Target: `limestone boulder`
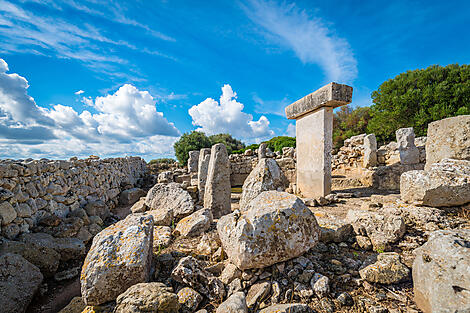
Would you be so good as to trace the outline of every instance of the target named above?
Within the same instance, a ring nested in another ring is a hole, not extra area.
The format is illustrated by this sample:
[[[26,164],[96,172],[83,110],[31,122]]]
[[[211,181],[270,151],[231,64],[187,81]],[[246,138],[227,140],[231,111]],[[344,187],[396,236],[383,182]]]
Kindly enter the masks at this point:
[[[391,244],[402,238],[406,230],[406,226],[403,218],[399,215],[391,214],[387,212],[378,212],[363,210],[357,210],[353,209],[348,211],[345,222],[351,224],[356,235],[357,236],[361,236],[368,237],[376,251],[387,251],[390,247]]]
[[[245,296],[243,292],[237,292],[233,294],[229,297],[229,298],[220,304],[216,311],[216,313],[247,313],[248,311],[246,300]]]
[[[143,197],[138,200],[138,201],[133,204],[130,210],[133,213],[142,213],[148,210],[147,206],[145,204],[145,197]]]
[[[376,138],[374,134],[370,134],[364,137],[364,142],[363,147],[364,145],[363,166],[364,168],[375,167],[377,164],[377,143]]]
[[[240,202],[240,208],[242,211],[246,209],[250,201],[257,197],[261,192],[270,190],[283,191],[288,185],[287,180],[275,159],[267,158],[262,158],[251,172],[244,182]]]
[[[94,237],[92,245],[88,253],[82,268],[81,277],[81,290],[84,301],[87,305],[98,305],[114,299],[132,285],[139,283],[148,281],[150,274],[152,258],[153,240],[153,217],[139,214],[133,214],[111,226],[106,228]]]
[[[419,163],[420,157],[420,153],[414,142],[415,140],[415,136],[414,131],[412,127],[408,128],[401,128],[396,131],[396,135],[401,164],[415,164]]]
[[[173,270],[171,274],[171,277],[178,282],[188,285],[201,294],[206,296],[211,300],[216,300],[220,301],[225,295],[225,287],[221,281],[209,272],[205,270],[199,262],[195,258],[188,256],[181,259],[178,264]]]
[[[259,311],[259,313],[313,313],[314,311],[305,304],[295,303],[291,303],[289,304],[278,304],[270,306]]]
[[[230,164],[226,148],[224,144],[220,143],[212,146],[204,195],[204,207],[211,209],[214,218],[218,218],[231,212],[231,194],[230,171]]]
[[[172,232],[170,227],[166,226],[154,226],[153,240],[153,244],[154,252],[159,252],[157,251],[161,250],[169,245],[171,241],[171,234]]]
[[[0,256],[0,303],[1,311],[7,313],[12,313],[25,312],[33,297],[43,280],[43,276],[38,268],[19,255],[10,253],[8,253]]]
[[[184,287],[177,293],[178,299],[179,304],[180,303],[181,307],[181,311],[189,313],[195,312],[197,308],[203,299],[203,298],[198,292],[193,289],[189,287]]]
[[[12,222],[17,217],[17,213],[13,207],[9,202],[5,201],[0,203],[0,221],[2,225],[6,225]]]
[[[178,236],[188,237],[192,237],[197,236],[206,231],[210,228],[211,223],[213,219],[212,212],[210,209],[204,209],[199,210],[188,216],[180,220],[177,225],[173,233]]]
[[[361,278],[369,282],[375,283],[386,284],[392,284],[401,282],[409,278],[410,271],[405,265],[400,262],[400,258],[399,254],[392,252],[389,253],[382,253],[377,256],[377,261],[373,264],[367,266],[359,271]]]
[[[433,122],[428,125],[426,145],[426,169],[428,169],[435,163],[439,162],[444,159],[470,160],[470,115],[462,115],[460,116],[452,117]]]
[[[146,206],[151,210],[170,212],[174,218],[180,219],[190,214],[194,211],[194,205],[191,196],[187,191],[182,189],[178,183],[172,183],[166,184],[158,183],[148,191],[145,201]]]
[[[114,311],[116,313],[135,313],[148,312],[169,313],[178,312],[180,306],[179,304],[177,295],[173,293],[172,288],[168,287],[164,284],[159,282],[153,282],[149,283],[139,283],[132,286],[116,298],[116,307]]]
[[[130,189],[124,190],[120,195],[119,199],[121,204],[126,205],[130,205],[136,203],[140,198],[145,196],[146,195],[145,191],[139,188],[132,188]]]
[[[165,171],[161,173],[160,173],[157,178],[157,182],[160,183],[169,183],[174,182],[174,175],[172,171]]]
[[[284,192],[270,191],[264,191],[250,202],[246,210],[240,213],[236,212],[223,217],[218,221],[217,230],[224,250],[227,254],[230,261],[242,270],[253,268],[261,268],[299,256],[314,246],[319,241],[320,229],[314,215],[300,199],[293,195]]]
[[[419,171],[411,171],[403,173],[400,179],[400,193],[403,201],[414,204],[435,207],[456,206],[465,204],[470,202],[470,160],[464,160],[444,159],[437,163],[432,164],[427,170]]]
[[[439,230],[431,233],[427,242],[422,246],[415,250],[416,257],[412,266],[413,285],[416,303],[421,310],[426,313],[437,312],[470,312],[470,230],[466,229],[460,229],[458,230]]]
[[[53,249],[59,253],[61,261],[66,261],[74,259],[79,259],[85,256],[86,251],[83,241],[77,238],[55,238],[48,234],[44,233],[25,233],[20,236],[20,241],[21,241],[29,245],[30,244],[41,250]]]

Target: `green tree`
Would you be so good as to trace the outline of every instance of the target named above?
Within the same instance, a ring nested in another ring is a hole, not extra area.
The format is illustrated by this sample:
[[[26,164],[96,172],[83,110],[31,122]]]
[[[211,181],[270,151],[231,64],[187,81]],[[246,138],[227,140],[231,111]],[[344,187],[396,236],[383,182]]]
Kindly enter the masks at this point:
[[[365,133],[370,119],[370,107],[359,107],[354,109],[348,106],[343,106],[336,110],[333,117],[333,146],[334,150],[336,150],[343,146],[345,140],[353,136]]]
[[[463,65],[453,64],[444,67],[436,65],[423,69],[405,72],[381,84],[378,89],[372,93],[373,104],[371,108],[371,117],[367,129],[369,133],[374,133],[380,142],[395,140],[395,130],[404,127],[413,127],[416,135],[421,136],[426,135],[428,124],[433,121],[457,115],[470,114],[470,65]]]
[[[285,147],[296,147],[296,138],[292,137],[284,136],[277,136],[265,142],[271,151],[277,151],[282,152],[282,148]]]
[[[226,146],[228,154],[232,154],[233,152],[234,151],[243,149],[245,146],[245,144],[239,140],[234,138],[229,134],[215,134],[217,135],[212,135],[208,137],[212,145],[219,143],[223,143]]]
[[[183,134],[178,141],[174,143],[174,151],[179,163],[183,165],[187,163],[189,156],[189,152],[195,150],[199,150],[203,148],[211,148],[212,144],[209,138],[202,132],[192,131],[192,132]]]

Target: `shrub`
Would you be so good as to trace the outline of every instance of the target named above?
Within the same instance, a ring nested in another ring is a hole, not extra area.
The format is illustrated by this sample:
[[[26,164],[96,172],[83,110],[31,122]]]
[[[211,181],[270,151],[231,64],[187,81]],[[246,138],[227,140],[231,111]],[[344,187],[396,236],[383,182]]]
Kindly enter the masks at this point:
[[[285,147],[296,147],[296,139],[295,137],[281,136],[277,136],[265,142],[272,152],[277,151],[278,151],[282,153],[282,148]]]
[[[226,146],[228,154],[232,154],[235,151],[243,149],[245,146],[245,144],[239,140],[234,138],[229,134],[215,134],[217,135],[213,135],[209,136],[209,139],[212,145],[219,143],[223,143]]]
[[[343,106],[335,111],[333,118],[333,150],[336,151],[343,145],[345,140],[353,136],[361,134],[366,132],[367,128],[370,118],[370,107],[359,107],[354,109],[347,106]]]
[[[174,151],[179,163],[183,165],[187,163],[189,156],[189,152],[195,150],[199,150],[203,148],[209,148],[212,146],[211,142],[207,136],[203,132],[193,131],[192,132],[183,134],[178,141],[174,143]]]

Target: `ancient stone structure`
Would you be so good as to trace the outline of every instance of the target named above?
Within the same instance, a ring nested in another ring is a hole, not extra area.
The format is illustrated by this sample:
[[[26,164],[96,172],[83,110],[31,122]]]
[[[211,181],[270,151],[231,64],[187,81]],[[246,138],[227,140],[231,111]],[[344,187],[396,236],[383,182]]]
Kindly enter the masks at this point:
[[[420,154],[418,149],[415,145],[414,140],[415,142],[415,137],[413,128],[401,128],[396,131],[396,135],[400,157],[401,164],[415,164],[419,163],[420,159]]]
[[[267,150],[267,145],[266,143],[262,143],[259,145],[258,152],[258,159],[260,160],[264,158],[266,158]]]
[[[196,151],[190,151],[189,153],[188,164],[188,171],[191,173],[197,173],[198,169],[198,164],[200,151],[194,150]]]
[[[368,168],[373,167],[377,165],[377,143],[376,138],[374,134],[370,134],[364,137],[364,157],[363,166],[364,168]]]
[[[350,103],[352,98],[352,87],[335,83],[331,83],[314,92],[286,107],[286,116],[290,119],[296,119],[297,161],[297,191],[304,196],[309,197],[324,196],[330,193],[331,189],[331,160],[332,138],[333,116],[333,108]]]
[[[204,207],[212,210],[214,218],[218,218],[231,212],[231,208],[230,199],[231,195],[230,172],[230,166],[227,151],[225,145],[220,143],[212,146],[205,189],[204,200]]]
[[[428,125],[428,139],[426,142],[426,169],[428,169],[432,164],[440,161],[445,158],[455,159],[470,160],[470,115],[464,115],[448,118],[433,122]]]
[[[198,169],[198,183],[197,185],[198,189],[199,201],[203,203],[204,197],[205,187],[207,179],[207,176],[210,158],[211,149],[207,148],[202,148],[204,149],[201,149],[199,154]]]

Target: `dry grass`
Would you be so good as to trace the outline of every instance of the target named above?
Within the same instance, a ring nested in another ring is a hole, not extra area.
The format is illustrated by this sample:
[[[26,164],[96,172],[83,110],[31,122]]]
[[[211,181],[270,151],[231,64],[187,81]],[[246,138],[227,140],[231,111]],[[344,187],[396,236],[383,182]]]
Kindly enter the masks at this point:
[[[463,219],[469,220],[470,222],[470,206],[465,206],[460,208],[457,213],[457,216]]]

